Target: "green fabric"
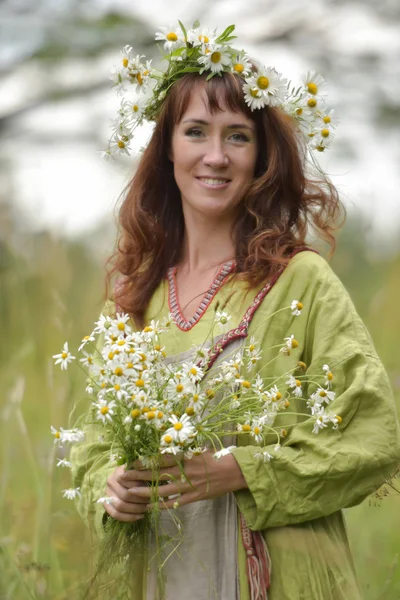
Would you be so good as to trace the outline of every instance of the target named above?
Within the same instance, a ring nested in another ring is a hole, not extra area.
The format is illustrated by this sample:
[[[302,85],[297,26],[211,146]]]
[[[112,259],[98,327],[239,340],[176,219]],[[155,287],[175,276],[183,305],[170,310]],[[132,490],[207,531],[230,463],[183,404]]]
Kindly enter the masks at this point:
[[[261,376],[270,378],[292,367],[292,359],[303,360],[308,366],[307,373],[321,373],[323,364],[327,363],[334,374],[333,389],[338,395],[329,408],[344,419],[339,429],[312,434],[313,421],[306,416],[295,418],[285,413],[279,414],[275,423],[289,431],[280,451],[274,452],[275,439],[266,440],[267,448],[275,458],[267,463],[254,460],[254,454],[260,449],[242,438],[242,445],[233,452],[249,487],[235,493],[238,505],[250,529],[263,531],[272,560],[272,577],[268,600],[356,600],[360,598],[341,510],[360,502],[383,482],[400,460],[399,433],[393,399],[386,374],[377,356],[369,335],[357,314],[347,293],[324,259],[312,252],[304,251],[294,257],[255,313],[248,332],[261,344],[263,360],[256,364]],[[80,513],[101,536],[103,508],[92,501],[103,494],[108,473],[113,469],[108,466],[110,445],[98,443],[98,428],[93,428],[87,442],[77,447],[73,454],[75,485],[81,487],[82,497],[77,504]],[[209,333],[217,305],[231,314],[230,329],[238,324],[257,291],[245,292],[245,283],[232,280],[222,287],[201,319],[189,332],[183,332],[173,325],[163,340],[168,355],[180,353],[202,343]],[[168,315],[167,283],[163,282],[154,295],[147,312],[147,320]],[[270,349],[292,333],[299,342],[291,357],[281,356],[266,369],[262,368],[277,352]],[[249,599],[245,567],[245,552],[239,538],[238,551],[241,600]],[[294,300],[300,300],[304,306],[301,316],[295,317],[288,311],[282,311],[267,321],[267,316]],[[290,411],[306,412],[304,400],[291,401]],[[141,576],[138,569],[137,599],[141,598]]]

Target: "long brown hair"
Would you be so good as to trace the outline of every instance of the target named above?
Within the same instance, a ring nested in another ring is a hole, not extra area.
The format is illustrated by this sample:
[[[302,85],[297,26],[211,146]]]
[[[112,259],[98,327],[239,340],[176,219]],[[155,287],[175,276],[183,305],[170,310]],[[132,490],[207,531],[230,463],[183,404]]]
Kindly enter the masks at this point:
[[[241,78],[234,74],[225,73],[208,81],[196,74],[187,74],[174,84],[166,97],[150,141],[143,154],[135,174],[123,193],[119,214],[120,235],[117,249],[111,258],[107,278],[107,290],[114,274],[121,276],[114,292],[115,300],[122,311],[129,313],[139,327],[143,327],[145,311],[154,292],[167,273],[168,268],[178,263],[181,258],[184,224],[180,193],[174,178],[172,161],[168,158],[174,126],[180,122],[190,102],[191,93],[201,85],[205,87],[210,113],[226,109],[244,113],[256,124],[258,148],[254,179],[241,204],[241,208],[233,229],[237,277],[246,281],[250,287],[259,286],[275,274],[280,265],[287,264],[294,249],[305,245],[309,230],[328,243],[333,253],[335,246],[333,232],[344,210],[336,189],[325,175],[318,172],[317,176],[306,175],[307,153],[294,121],[280,109],[267,107],[252,112],[245,104]]]

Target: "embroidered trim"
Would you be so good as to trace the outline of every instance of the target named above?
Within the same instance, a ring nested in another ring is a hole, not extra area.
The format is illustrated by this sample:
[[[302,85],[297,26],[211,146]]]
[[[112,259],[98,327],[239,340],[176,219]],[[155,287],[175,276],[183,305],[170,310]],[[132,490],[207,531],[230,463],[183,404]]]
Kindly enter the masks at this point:
[[[168,299],[169,309],[175,323],[181,331],[189,331],[202,317],[211,303],[214,297],[222,285],[227,276],[232,272],[235,266],[235,261],[231,261],[223,265],[215,277],[213,282],[208,290],[203,297],[193,316],[187,321],[182,314],[177,294],[176,273],[176,267],[171,267],[168,271],[167,277],[169,289],[168,290]]]
[[[215,344],[213,349],[209,356],[209,361],[207,365],[208,370],[212,366],[218,356],[229,343],[235,339],[248,337],[248,329],[252,319],[256,311],[259,307],[265,297],[269,292],[277,281],[287,266],[288,265],[283,265],[278,271],[274,278],[263,287],[257,294],[252,303],[248,308],[237,328],[230,330]],[[319,254],[315,249],[304,247],[295,251],[291,256],[291,258],[303,251],[311,251]]]
[[[270,588],[271,568],[271,561],[266,542],[259,531],[251,531],[248,527],[242,513],[240,513],[240,527],[244,549],[246,554],[246,569],[249,586],[250,596],[250,600],[268,600],[267,590]]]

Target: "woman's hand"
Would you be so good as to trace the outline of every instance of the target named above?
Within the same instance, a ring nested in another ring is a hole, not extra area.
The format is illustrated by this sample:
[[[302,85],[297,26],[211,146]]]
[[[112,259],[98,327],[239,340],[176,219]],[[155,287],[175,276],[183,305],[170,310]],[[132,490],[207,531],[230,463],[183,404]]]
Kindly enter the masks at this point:
[[[160,481],[169,481],[169,483],[158,486],[158,495],[164,499],[160,504],[160,509],[169,509],[202,500],[212,499],[240,489],[247,488],[246,482],[238,464],[231,454],[222,457],[217,460],[213,458],[213,453],[208,451],[184,461],[184,477],[175,459],[167,456],[160,469]],[[139,498],[144,502],[147,510],[151,508],[149,504],[151,497],[151,489],[146,486],[140,487],[135,484],[131,485],[130,493],[135,497],[137,502]],[[153,481],[153,476],[151,470],[140,469],[140,464],[137,471],[130,471],[133,480],[142,481]]]
[[[104,508],[109,515],[117,520],[125,522],[133,522],[142,519],[148,510],[148,501],[132,492],[131,488],[139,489],[143,487],[148,489],[147,485],[142,481],[137,472],[132,470],[126,471],[124,466],[118,466],[107,479],[106,495],[113,498],[112,502],[103,504]]]

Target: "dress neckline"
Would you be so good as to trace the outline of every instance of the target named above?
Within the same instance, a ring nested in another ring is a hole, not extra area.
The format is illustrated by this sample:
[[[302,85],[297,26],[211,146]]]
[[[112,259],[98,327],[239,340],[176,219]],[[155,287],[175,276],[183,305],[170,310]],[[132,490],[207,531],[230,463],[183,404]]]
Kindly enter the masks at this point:
[[[234,269],[236,265],[236,261],[232,260],[223,264],[217,272],[211,285],[205,293],[192,317],[187,321],[182,312],[179,302],[176,278],[177,268],[173,267],[169,268],[167,276],[168,282],[168,299],[169,309],[173,319],[178,328],[184,331],[188,331],[199,322],[202,317],[211,303],[214,297],[225,281],[227,277]]]

